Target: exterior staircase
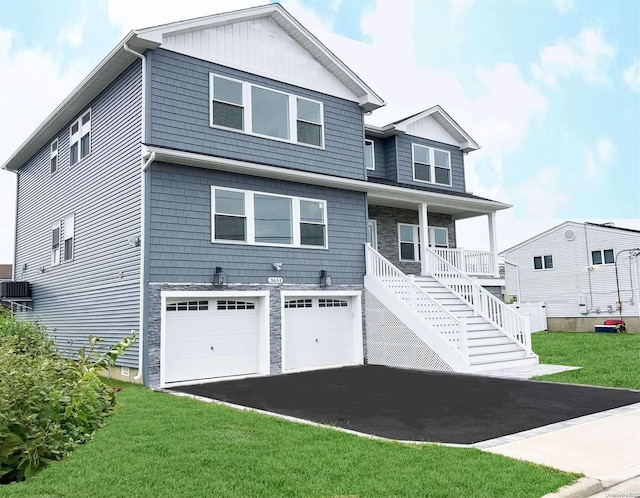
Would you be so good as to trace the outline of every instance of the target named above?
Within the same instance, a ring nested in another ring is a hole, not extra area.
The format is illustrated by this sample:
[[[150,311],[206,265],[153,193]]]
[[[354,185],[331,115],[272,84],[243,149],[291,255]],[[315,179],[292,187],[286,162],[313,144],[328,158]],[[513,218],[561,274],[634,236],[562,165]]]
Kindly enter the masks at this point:
[[[496,298],[440,256],[428,249],[425,255],[429,262],[429,276],[414,277],[403,273],[367,244],[366,249],[367,272],[365,276],[365,290],[373,297],[365,302],[368,358],[370,363],[407,368],[421,368],[470,373],[514,367],[538,365],[538,357],[531,350],[529,323],[525,318]],[[373,303],[369,312],[367,301]],[[382,311],[377,302],[384,307]]]
[[[467,352],[471,371],[529,365],[537,364],[537,359],[483,317],[475,314],[471,306],[453,294],[451,290],[430,276],[421,276],[414,279],[415,283],[429,295],[455,316],[466,321]]]

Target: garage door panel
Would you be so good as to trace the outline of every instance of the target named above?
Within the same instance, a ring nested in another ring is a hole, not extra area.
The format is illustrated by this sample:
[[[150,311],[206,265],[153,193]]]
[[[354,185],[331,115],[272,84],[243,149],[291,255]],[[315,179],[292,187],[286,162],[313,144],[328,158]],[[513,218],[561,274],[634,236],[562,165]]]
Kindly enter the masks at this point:
[[[236,302],[226,298],[220,307],[215,300],[208,301],[208,308],[197,310],[168,310],[165,316],[164,365],[164,381],[168,383],[211,378],[255,374],[259,372],[260,351],[260,331],[258,306],[256,302],[251,305],[254,309],[236,309]],[[249,302],[245,298],[241,302]]]

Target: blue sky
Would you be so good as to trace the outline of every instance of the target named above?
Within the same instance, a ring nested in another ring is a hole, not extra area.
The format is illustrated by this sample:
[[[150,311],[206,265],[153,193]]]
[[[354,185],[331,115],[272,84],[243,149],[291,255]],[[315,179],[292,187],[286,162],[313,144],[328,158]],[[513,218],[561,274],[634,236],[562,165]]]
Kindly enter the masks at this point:
[[[351,67],[389,103],[367,119],[380,125],[440,103],[483,148],[467,156],[467,188],[476,194],[511,203],[515,208],[498,215],[499,249],[503,249],[565,220],[614,221],[620,226],[640,227],[640,2],[633,0],[348,0],[294,0],[282,4]],[[16,1],[0,0],[0,125],[0,164],[7,157],[130,29],[261,4],[255,0],[215,1],[40,0]],[[0,171],[0,262],[11,262],[13,255],[14,176]],[[486,220],[458,224],[466,248],[486,247]]]

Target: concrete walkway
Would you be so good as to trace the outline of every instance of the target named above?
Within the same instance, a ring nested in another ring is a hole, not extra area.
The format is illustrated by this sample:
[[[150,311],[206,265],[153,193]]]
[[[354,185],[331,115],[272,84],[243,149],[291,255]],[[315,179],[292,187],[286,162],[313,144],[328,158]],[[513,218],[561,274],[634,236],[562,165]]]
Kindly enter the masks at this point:
[[[601,418],[584,417],[584,423],[578,423],[547,432],[489,447],[483,449],[497,454],[550,466],[561,470],[585,474],[585,476],[599,480],[605,490],[611,487],[640,475],[640,404],[613,410],[600,414]],[[636,496],[632,494],[624,496]]]
[[[581,367],[545,364],[531,365],[533,366],[504,368],[479,372],[477,375],[509,379],[516,379],[525,380],[540,376],[549,375],[566,371],[581,369]]]

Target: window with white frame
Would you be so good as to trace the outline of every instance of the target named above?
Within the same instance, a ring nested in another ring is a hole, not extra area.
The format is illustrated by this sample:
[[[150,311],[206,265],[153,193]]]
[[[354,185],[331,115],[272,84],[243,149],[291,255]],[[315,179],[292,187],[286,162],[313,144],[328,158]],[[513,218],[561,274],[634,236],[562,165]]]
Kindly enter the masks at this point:
[[[327,248],[327,226],[326,201],[242,190],[212,187],[212,242],[246,243],[256,245],[266,245]]]
[[[533,256],[534,268],[536,270],[553,269],[553,259],[552,255],[546,255],[542,256]]]
[[[591,252],[592,264],[594,265],[611,264],[615,264],[614,249],[608,249],[606,250],[596,250]]]
[[[60,223],[56,221],[56,223],[52,225],[51,232],[51,265],[54,266],[60,264]]]
[[[365,139],[364,142],[364,159],[365,165],[367,170],[375,170],[375,157],[374,142],[373,140]]]
[[[323,147],[323,106],[321,102],[210,73],[210,126],[218,127],[271,138],[278,140],[319,147]]]
[[[451,157],[449,151],[438,149],[417,144],[412,144],[413,177],[415,181],[451,186]]]
[[[57,171],[58,163],[58,140],[57,138],[50,144],[50,173],[53,174]]]
[[[419,247],[420,243],[419,230],[419,225],[403,224],[398,224],[399,256],[400,261],[420,261],[420,251]]]
[[[369,219],[367,223],[367,242],[376,250],[378,249],[377,234],[377,224],[376,220]]]
[[[70,126],[70,164],[73,165],[77,163],[91,153],[91,110],[88,110]]]
[[[428,241],[430,247],[443,248],[449,248],[448,229],[444,227],[429,227],[429,237]]]
[[[64,219],[63,226],[64,248],[64,260],[67,261],[73,260],[74,256],[74,215],[70,215]]]

